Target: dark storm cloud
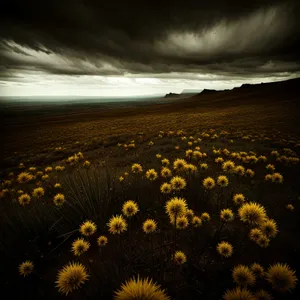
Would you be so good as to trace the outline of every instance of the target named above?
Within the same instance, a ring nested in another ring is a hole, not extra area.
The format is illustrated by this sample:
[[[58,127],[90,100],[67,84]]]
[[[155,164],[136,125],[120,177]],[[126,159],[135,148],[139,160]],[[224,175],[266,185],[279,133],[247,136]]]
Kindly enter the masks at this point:
[[[299,41],[300,31],[300,5],[298,0],[284,1],[269,0],[233,1],[216,0],[204,1],[196,0],[174,1],[135,1],[61,0],[44,1],[26,0],[10,0],[0,9],[0,70],[2,78],[18,71],[36,71],[53,74],[72,75],[123,75],[128,73],[137,74],[162,74],[174,72],[199,73],[212,73],[231,76],[249,76],[258,74],[264,76],[275,73],[300,71],[299,62],[300,45]]]

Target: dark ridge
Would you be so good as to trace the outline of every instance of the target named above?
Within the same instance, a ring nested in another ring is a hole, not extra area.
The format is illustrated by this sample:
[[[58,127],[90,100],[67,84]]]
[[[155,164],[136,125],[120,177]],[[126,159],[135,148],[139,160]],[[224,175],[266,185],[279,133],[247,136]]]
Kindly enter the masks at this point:
[[[180,94],[172,93],[173,92],[166,94],[164,98],[171,98],[176,97],[180,97]]]

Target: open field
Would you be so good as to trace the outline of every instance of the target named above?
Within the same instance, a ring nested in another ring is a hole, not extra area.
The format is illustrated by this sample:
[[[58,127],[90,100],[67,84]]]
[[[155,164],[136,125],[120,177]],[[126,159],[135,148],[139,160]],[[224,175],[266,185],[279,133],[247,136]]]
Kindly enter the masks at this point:
[[[299,217],[300,175],[299,163],[300,145],[299,79],[289,81],[253,86],[221,92],[206,93],[165,103],[158,101],[154,103],[51,105],[40,107],[35,104],[21,105],[2,104],[3,138],[1,169],[0,251],[3,262],[0,273],[6,299],[64,299],[67,291],[70,299],[113,299],[114,291],[133,276],[148,277],[159,284],[172,299],[221,299],[227,293],[226,300],[242,299],[299,299],[299,288],[295,276],[299,277],[300,265]],[[59,272],[68,262],[77,262],[85,266],[80,275],[87,273],[90,277],[78,279],[78,289],[71,290],[76,284],[76,279],[56,282]],[[245,288],[249,293],[248,298],[234,298],[229,292],[238,286]],[[33,272],[30,268],[19,275],[18,265],[28,260],[34,264]],[[232,276],[233,268],[241,264],[250,267],[242,274]],[[157,226],[153,232],[142,225],[150,218]],[[286,264],[291,268],[280,267],[276,276],[271,266],[276,263]],[[263,289],[274,298],[259,298],[258,292]],[[119,227],[114,227],[116,220],[111,217],[123,214]],[[252,263],[258,263],[265,269],[260,274]],[[108,244],[99,244],[99,236],[107,238]],[[171,208],[179,197],[179,209]],[[87,219],[93,224],[81,226]],[[158,295],[154,299],[169,299]],[[124,206],[127,200],[135,201]],[[180,168],[180,159],[185,160]]]

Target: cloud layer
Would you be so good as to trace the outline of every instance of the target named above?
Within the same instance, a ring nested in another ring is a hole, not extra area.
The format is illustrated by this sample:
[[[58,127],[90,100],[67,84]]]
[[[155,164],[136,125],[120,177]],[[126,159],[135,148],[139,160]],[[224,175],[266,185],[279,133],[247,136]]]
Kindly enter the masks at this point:
[[[57,0],[47,1],[25,0],[9,0],[0,11],[0,89],[5,85],[27,83],[38,78],[45,82],[54,81],[62,83],[75,77],[98,76],[100,85],[103,77],[143,78],[161,81],[165,80],[216,81],[260,78],[284,78],[300,75],[300,2],[296,0],[276,1],[263,0],[241,1],[218,0],[202,1],[197,0],[149,1],[114,1],[104,2],[96,0]]]

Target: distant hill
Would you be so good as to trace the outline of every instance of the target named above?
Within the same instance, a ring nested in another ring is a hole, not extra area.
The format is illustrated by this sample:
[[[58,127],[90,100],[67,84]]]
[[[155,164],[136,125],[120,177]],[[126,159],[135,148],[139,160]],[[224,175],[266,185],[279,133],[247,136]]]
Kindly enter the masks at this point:
[[[170,93],[167,94],[163,97],[166,98],[174,98],[182,96],[179,94],[170,92]]]

